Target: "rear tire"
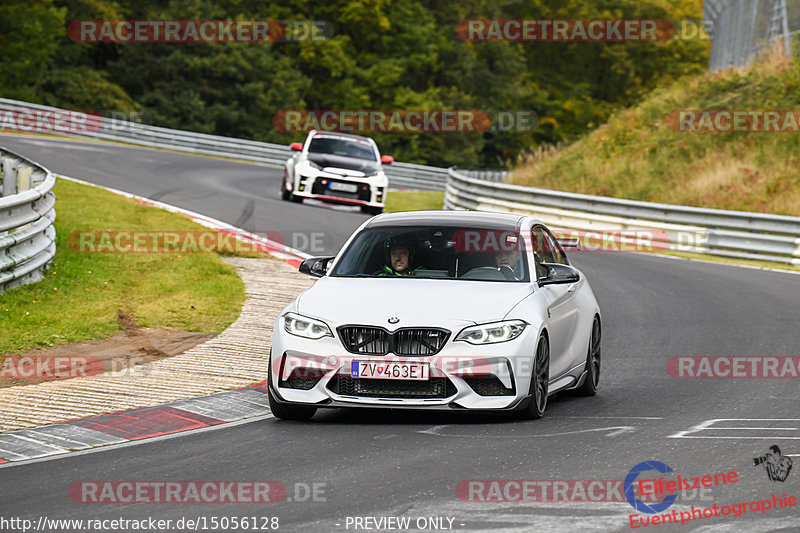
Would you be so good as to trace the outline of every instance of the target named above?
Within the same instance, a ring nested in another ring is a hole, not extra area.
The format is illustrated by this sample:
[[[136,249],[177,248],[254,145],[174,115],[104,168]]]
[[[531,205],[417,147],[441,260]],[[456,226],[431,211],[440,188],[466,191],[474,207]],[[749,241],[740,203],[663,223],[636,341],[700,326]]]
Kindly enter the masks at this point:
[[[539,419],[543,417],[546,408],[549,385],[549,370],[550,360],[549,343],[546,336],[541,335],[538,342],[534,360],[533,371],[529,392],[531,397],[529,405],[519,413],[521,418],[526,419]]]
[[[273,394],[272,385],[272,370],[270,369],[268,375],[267,385],[268,393],[268,397],[271,413],[277,418],[285,420],[307,420],[313,417],[317,409],[316,407],[310,406],[279,403]]]
[[[601,326],[599,318],[596,316],[593,321],[592,329],[587,357],[586,367],[587,373],[585,380],[582,386],[575,390],[575,393],[580,396],[592,396],[596,394],[599,383],[601,359]]]

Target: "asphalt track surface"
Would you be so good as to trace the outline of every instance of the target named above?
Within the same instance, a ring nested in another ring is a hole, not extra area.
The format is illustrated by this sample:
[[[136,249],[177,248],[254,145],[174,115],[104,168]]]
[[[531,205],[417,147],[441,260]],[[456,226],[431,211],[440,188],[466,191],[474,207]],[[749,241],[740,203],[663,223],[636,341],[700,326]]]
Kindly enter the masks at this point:
[[[370,217],[352,206],[322,206],[316,202],[297,204],[282,201],[279,192],[282,170],[232,161],[136,147],[67,140],[0,135],[0,145],[29,157],[57,173],[163,202],[212,217],[252,232],[265,232],[272,240],[282,239],[284,244],[313,255],[320,255],[338,250],[355,228]]]
[[[0,469],[0,517],[114,519],[278,516],[281,531],[389,531],[356,527],[355,517],[410,516],[410,531],[434,531],[416,519],[443,516],[445,529],[467,531],[630,531],[629,516],[635,510],[625,502],[583,501],[590,497],[568,492],[575,502],[463,501],[455,490],[462,480],[622,480],[633,466],[648,460],[662,461],[685,477],[737,471],[739,481],[702,495],[688,491],[669,511],[768,499],[773,495],[799,496],[800,464],[783,483],[769,481],[763,468],[754,466],[752,460],[777,443],[785,454],[800,454],[800,390],[797,379],[674,379],[664,369],[669,357],[688,355],[769,356],[800,355],[800,276],[631,253],[585,253],[571,254],[571,259],[590,279],[604,315],[602,388],[595,398],[551,397],[544,420],[520,422],[502,416],[398,411],[320,411],[310,423],[284,422],[270,417],[250,422]],[[289,204],[278,199],[279,172],[261,167],[166,152],[112,146],[0,136],[0,145],[16,150],[60,173],[167,202],[233,223],[249,212],[244,228],[330,232],[331,252],[366,216],[327,207]],[[267,504],[76,504],[67,493],[72,483],[85,480],[114,481],[275,480],[288,487],[288,500]],[[800,531],[800,510],[793,508],[694,521],[683,525],[653,525],[648,531]],[[322,482],[317,501],[297,501],[296,487]],[[685,433],[705,422],[705,429]]]

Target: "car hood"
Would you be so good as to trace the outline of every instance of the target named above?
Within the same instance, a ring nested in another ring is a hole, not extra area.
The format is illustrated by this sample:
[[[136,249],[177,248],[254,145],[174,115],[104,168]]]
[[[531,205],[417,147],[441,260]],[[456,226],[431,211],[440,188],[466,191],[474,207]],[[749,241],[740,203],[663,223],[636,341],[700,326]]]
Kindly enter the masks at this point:
[[[311,161],[323,167],[330,167],[348,170],[353,170],[362,172],[366,175],[370,175],[374,174],[380,170],[381,166],[379,162],[328,154],[313,153],[309,152],[306,157]]]
[[[432,279],[356,278],[322,277],[298,298],[296,308],[299,313],[325,320],[333,327],[343,324],[373,324],[394,329],[387,321],[392,316],[400,319],[395,327],[424,326],[442,326],[473,323],[484,323],[502,319],[514,306],[531,293],[531,286],[526,283],[510,283]]]

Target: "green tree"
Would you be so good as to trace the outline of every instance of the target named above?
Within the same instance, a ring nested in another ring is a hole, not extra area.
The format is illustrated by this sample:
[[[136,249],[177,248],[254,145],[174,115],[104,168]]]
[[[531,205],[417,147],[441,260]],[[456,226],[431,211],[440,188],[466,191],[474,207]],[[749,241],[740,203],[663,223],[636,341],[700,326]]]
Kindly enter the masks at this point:
[[[48,69],[51,57],[58,48],[61,38],[65,33],[65,23],[66,9],[55,7],[52,0],[32,0],[21,2],[5,2],[0,4],[0,92],[5,97],[26,100],[37,100],[37,89]]]

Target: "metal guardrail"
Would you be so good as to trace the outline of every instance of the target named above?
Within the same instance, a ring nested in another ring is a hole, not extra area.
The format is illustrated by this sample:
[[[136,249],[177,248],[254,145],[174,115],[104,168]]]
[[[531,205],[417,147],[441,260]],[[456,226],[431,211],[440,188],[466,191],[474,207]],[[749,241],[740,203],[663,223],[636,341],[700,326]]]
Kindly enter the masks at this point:
[[[12,123],[21,131],[50,133],[71,137],[120,142],[142,146],[174,150],[184,152],[232,158],[255,162],[274,168],[282,168],[292,152],[289,146],[171,129],[125,121],[106,119],[100,116],[12,100],[0,98],[0,113],[11,113]],[[408,187],[443,191],[448,169],[429,166],[397,162],[384,168],[391,187]],[[0,120],[0,129],[4,128],[9,120]]]
[[[501,170],[475,170],[457,169],[457,167],[452,167],[453,170],[457,170],[461,174],[468,177],[485,181],[500,182],[504,181],[512,175],[509,171]]]
[[[768,261],[800,265],[800,217],[699,208],[675,205],[643,202],[598,196],[585,195],[490,182],[469,177],[457,170],[450,168],[445,192],[444,208],[508,212],[533,215],[561,233],[578,232],[601,232],[625,230],[642,230],[651,232],[654,248],[694,252],[735,258]]]
[[[800,25],[800,3],[794,0],[752,0],[704,0],[703,5],[704,21],[710,29],[709,33],[712,39],[712,44],[708,68],[710,72],[736,67],[745,67],[751,65],[755,58],[775,41],[781,38],[785,54],[790,56],[792,35],[796,35]]]
[[[0,147],[0,182],[2,189],[0,200],[0,294],[6,289],[39,280],[55,254],[55,230],[53,224],[56,215],[54,207],[56,198],[52,190],[57,180],[49,170],[7,149]]]

